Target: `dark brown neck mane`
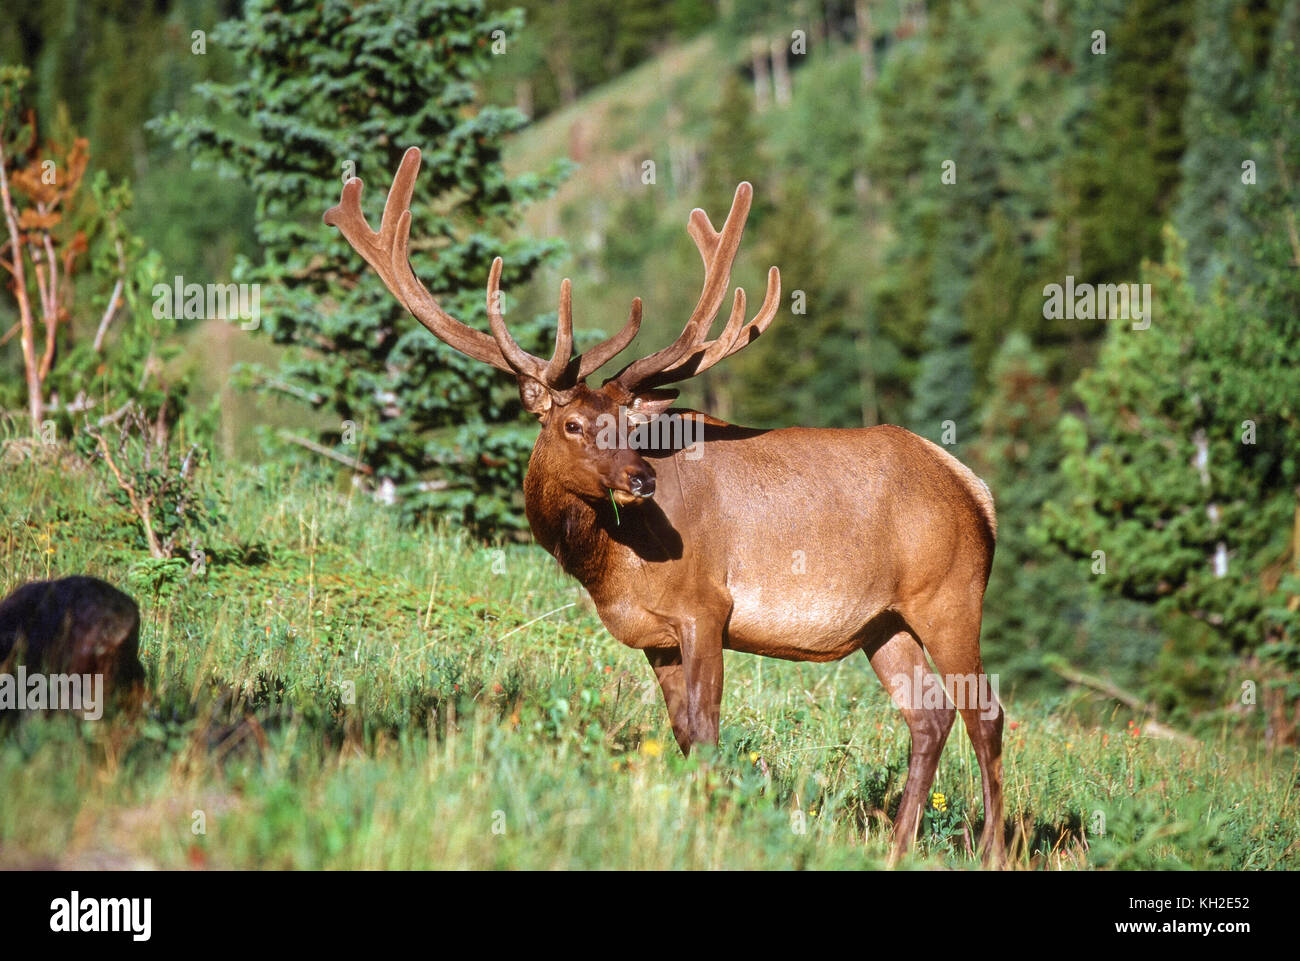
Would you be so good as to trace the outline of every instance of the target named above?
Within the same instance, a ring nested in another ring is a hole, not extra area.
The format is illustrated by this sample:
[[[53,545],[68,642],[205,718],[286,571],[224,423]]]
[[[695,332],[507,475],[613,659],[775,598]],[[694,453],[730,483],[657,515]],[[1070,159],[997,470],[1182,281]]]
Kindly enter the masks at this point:
[[[625,577],[644,563],[660,563],[682,557],[684,547],[681,535],[655,500],[619,508],[617,514],[609,501],[593,503],[567,490],[535,447],[524,483],[525,509],[533,533],[538,542],[559,561],[565,571],[579,580],[599,605],[607,595],[630,588]]]
[[[524,483],[525,511],[535,538],[550,553],[555,556],[565,571],[576,578],[590,591],[607,574],[609,553],[613,545],[605,527],[613,522],[612,505],[603,511],[567,490],[552,477],[534,450]],[[607,522],[603,516],[606,512],[610,515]]]

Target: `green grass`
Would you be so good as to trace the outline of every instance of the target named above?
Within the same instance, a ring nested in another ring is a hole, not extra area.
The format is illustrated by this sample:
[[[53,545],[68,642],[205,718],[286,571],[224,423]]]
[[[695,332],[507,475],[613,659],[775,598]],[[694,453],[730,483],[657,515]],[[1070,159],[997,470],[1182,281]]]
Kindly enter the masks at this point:
[[[722,746],[711,769],[680,758],[645,659],[609,638],[576,587],[538,547],[482,546],[449,529],[399,529],[384,508],[271,467],[217,477],[232,519],[210,546],[205,573],[144,561],[129,517],[110,505],[97,475],[68,466],[27,463],[0,467],[0,591],[36,578],[88,571],[129,588],[143,608],[142,654],[153,696],[142,716],[86,722],[66,717],[30,717],[0,728],[0,866],[296,868],[849,868],[881,867],[906,767],[907,731],[862,657],[818,666],[727,654]],[[1034,704],[1010,701],[1005,757],[1008,828],[1015,837],[1011,866],[1027,868],[1298,867],[1296,757],[1222,737],[1196,746],[1131,736],[1126,713],[1092,725],[1076,701]],[[968,845],[982,818],[977,765],[959,722],[945,751],[935,786],[948,803],[928,814],[911,867],[975,867]]]

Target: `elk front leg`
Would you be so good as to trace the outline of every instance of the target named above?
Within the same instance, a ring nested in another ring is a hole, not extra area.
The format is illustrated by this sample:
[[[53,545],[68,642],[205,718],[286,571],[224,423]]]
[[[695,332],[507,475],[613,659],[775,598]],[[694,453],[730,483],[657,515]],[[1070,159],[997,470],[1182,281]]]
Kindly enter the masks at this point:
[[[688,621],[681,627],[681,652],[687,704],[687,725],[691,743],[716,746],[718,742],[723,678],[722,630],[694,621]]]
[[[645,649],[645,653],[654,671],[662,692],[675,738],[683,754],[689,755],[691,743],[689,732],[686,689],[681,649],[669,649]]]

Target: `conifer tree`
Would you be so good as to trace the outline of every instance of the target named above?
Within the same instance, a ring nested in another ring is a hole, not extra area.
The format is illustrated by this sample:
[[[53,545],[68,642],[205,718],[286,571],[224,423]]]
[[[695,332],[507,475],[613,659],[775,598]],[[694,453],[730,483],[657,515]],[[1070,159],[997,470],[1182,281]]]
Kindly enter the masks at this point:
[[[360,4],[250,0],[241,18],[223,23],[209,40],[232,51],[241,81],[200,87],[209,110],[201,115],[170,114],[158,124],[178,147],[244,182],[256,195],[256,236],[262,254],[236,278],[262,284],[262,325],[274,342],[291,347],[277,372],[254,370],[254,382],[304,400],[335,422],[315,440],[395,492],[406,510],[455,516],[480,530],[523,526],[518,490],[532,435],[510,379],[440,343],[405,312],[337,231],[322,224],[322,212],[337,202],[342,182],[352,172],[367,182],[363,204],[373,224],[404,149],[415,144],[424,150],[424,162],[412,202],[412,267],[445,308],[468,323],[485,324],[484,285],[492,256],[503,255],[507,313],[510,291],[524,284],[556,245],[505,237],[523,206],[552,190],[561,172],[510,178],[502,167],[502,142],[525,121],[516,111],[476,104],[475,84],[496,56],[507,56],[517,17],[487,15],[479,2],[446,4],[425,0],[381,0]],[[511,315],[512,329],[529,349],[540,350],[546,332]]]
[[[915,201],[930,225],[929,305],[921,357],[909,419],[911,428],[932,439],[963,444],[971,437],[976,397],[970,325],[965,306],[975,269],[988,244],[987,218],[997,192],[998,180],[993,120],[989,111],[990,84],[977,55],[978,47],[968,22],[959,12],[934,20],[943,71],[933,92],[939,104],[937,121],[923,155],[921,196]],[[945,424],[955,428],[955,434],[949,436]]]
[[[1098,583],[1109,592],[1155,606],[1157,611],[1198,619],[1238,654],[1260,649],[1274,633],[1274,600],[1266,572],[1286,562],[1292,537],[1300,470],[1300,414],[1293,399],[1300,396],[1300,364],[1296,364],[1295,336],[1262,312],[1218,296],[1198,298],[1185,273],[1182,245],[1170,234],[1167,262],[1149,267],[1143,279],[1151,283],[1155,314],[1149,330],[1133,330],[1128,320],[1115,321],[1095,367],[1080,378],[1075,388],[1087,417],[1066,416],[1062,423],[1064,493],[1045,508],[1046,530],[1072,553],[1104,564]]]
[[[1248,160],[1242,126],[1257,86],[1232,38],[1233,13],[1246,5],[1237,0],[1199,0],[1195,25],[1195,43],[1189,55],[1188,70],[1190,86],[1185,107],[1184,124],[1188,145],[1181,162],[1182,182],[1174,222],[1187,243],[1189,267],[1194,281],[1203,289],[1224,271],[1225,261],[1238,255],[1245,237],[1244,206],[1247,188],[1242,179],[1242,163]]]

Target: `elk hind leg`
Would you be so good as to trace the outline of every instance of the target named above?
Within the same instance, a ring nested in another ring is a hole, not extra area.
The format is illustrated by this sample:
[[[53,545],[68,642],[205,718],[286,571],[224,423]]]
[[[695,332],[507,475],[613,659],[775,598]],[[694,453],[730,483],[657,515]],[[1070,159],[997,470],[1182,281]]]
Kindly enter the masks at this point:
[[[919,630],[921,640],[943,680],[949,695],[962,715],[980,767],[984,807],[984,824],[979,843],[986,862],[1000,866],[1005,858],[1002,787],[1002,738],[1004,714],[993,682],[984,672],[980,650],[981,605],[962,604],[956,599],[948,598],[934,606],[935,617],[920,621],[932,625]]]
[[[920,816],[932,785],[940,755],[955,719],[954,709],[940,688],[917,639],[893,617],[875,640],[868,642],[863,649],[878,677],[903,715],[909,729],[911,742],[908,773],[894,826],[894,837],[889,862],[892,866],[910,845],[919,827]]]

